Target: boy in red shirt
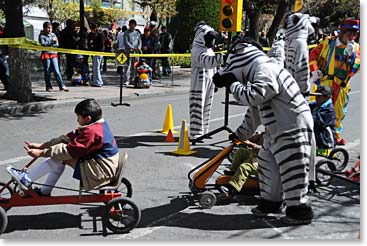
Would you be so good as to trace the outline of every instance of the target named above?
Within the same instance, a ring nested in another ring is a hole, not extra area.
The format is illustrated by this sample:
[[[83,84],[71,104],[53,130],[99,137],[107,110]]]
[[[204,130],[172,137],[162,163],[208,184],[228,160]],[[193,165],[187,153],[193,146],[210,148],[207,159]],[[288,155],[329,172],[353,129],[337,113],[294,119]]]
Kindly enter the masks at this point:
[[[119,154],[117,145],[113,135],[108,125],[102,117],[102,109],[94,99],[86,99],[76,105],[75,110],[80,127],[73,131],[65,135],[60,136],[42,144],[36,143],[27,143],[26,150],[29,155],[35,158],[40,157],[50,157],[29,172],[18,170],[10,166],[6,168],[10,174],[20,185],[21,189],[26,190],[31,187],[32,182],[40,178],[48,173],[49,174],[44,184],[41,188],[35,190],[41,195],[49,195],[67,165],[71,166],[74,170],[73,177],[81,181],[83,189],[90,190],[96,187],[109,183],[111,178],[115,176],[118,165]]]

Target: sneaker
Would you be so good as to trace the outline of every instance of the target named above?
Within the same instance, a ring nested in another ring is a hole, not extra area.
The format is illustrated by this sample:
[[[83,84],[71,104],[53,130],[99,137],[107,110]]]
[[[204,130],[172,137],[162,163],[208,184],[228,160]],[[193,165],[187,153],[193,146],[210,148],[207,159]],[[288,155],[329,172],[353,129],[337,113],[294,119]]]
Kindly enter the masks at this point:
[[[311,206],[307,204],[301,204],[303,205],[295,206],[290,206],[286,208],[286,216],[281,219],[282,222],[286,224],[293,225],[299,225],[308,224],[312,223],[312,221],[314,217],[313,211]]]
[[[52,195],[50,194],[46,194],[42,193],[41,188],[37,187],[36,186],[33,190],[40,196],[45,197],[49,196],[48,197]]]
[[[342,138],[338,138],[337,140],[336,138],[336,144],[339,145],[346,145],[346,140]]]
[[[257,216],[261,217],[265,217],[269,215],[270,214],[278,214],[282,212],[283,202],[273,202],[262,200],[261,200],[258,206],[252,209],[251,210],[252,213]]]
[[[6,169],[7,171],[12,177],[19,185],[22,190],[28,190],[29,187],[31,187],[32,182],[28,175],[25,171],[18,170],[10,166],[9,165]]]
[[[69,89],[65,86],[64,86],[59,90],[62,91],[69,92]]]

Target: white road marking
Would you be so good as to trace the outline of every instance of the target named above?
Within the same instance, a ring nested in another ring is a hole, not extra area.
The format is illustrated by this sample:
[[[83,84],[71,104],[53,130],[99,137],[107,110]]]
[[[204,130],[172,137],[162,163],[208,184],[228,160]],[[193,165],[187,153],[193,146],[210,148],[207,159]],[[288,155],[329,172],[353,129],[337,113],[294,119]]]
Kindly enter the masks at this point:
[[[360,93],[359,89],[358,91],[353,91],[348,94],[351,95],[355,94]]]

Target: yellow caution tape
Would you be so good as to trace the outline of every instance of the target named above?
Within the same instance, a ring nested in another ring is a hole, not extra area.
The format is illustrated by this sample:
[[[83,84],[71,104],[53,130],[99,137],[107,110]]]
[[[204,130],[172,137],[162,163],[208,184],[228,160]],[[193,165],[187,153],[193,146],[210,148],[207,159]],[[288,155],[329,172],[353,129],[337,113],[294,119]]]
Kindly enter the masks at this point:
[[[48,51],[53,51],[62,53],[73,54],[78,54],[85,55],[96,56],[115,57],[115,53],[111,52],[102,52],[82,50],[78,50],[59,48],[30,44],[26,44],[33,41],[29,41],[24,37],[19,38],[0,38],[0,45],[8,45],[11,47],[16,48],[33,50]],[[130,57],[191,57],[190,52],[185,54],[130,54]],[[316,47],[316,44],[308,46],[309,49]],[[265,52],[271,49],[268,47],[263,47]],[[228,51],[220,51],[217,53],[225,53]]]

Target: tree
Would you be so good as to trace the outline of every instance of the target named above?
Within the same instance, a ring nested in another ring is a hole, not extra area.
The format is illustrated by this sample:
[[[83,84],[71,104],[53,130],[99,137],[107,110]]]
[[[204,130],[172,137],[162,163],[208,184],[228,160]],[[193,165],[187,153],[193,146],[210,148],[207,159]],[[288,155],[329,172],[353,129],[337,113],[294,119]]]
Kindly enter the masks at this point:
[[[176,35],[174,46],[174,50],[179,53],[185,53],[190,50],[190,46],[194,37],[194,28],[199,21],[204,21],[215,29],[218,29],[219,21],[219,1],[213,0],[204,0],[200,1],[194,0],[177,0],[177,10],[178,14],[173,18],[168,26],[168,30],[172,33]]]
[[[16,100],[21,103],[31,102],[32,98],[32,91],[30,77],[30,71],[29,54],[27,50],[9,47],[9,67],[10,79],[9,88],[7,94],[7,98],[12,100]],[[25,34],[23,22],[23,8],[22,0],[5,0],[0,3],[1,10],[2,8],[5,14],[6,24],[5,26],[6,30],[6,37],[10,38],[17,37],[25,37]]]
[[[167,1],[161,0],[153,0],[149,1],[145,0],[134,0],[134,3],[138,4],[142,9],[149,8],[150,8],[151,13],[150,17],[150,21],[154,20],[159,19],[159,23],[161,23],[163,18],[164,19],[177,15],[176,6],[176,0],[165,0]]]

